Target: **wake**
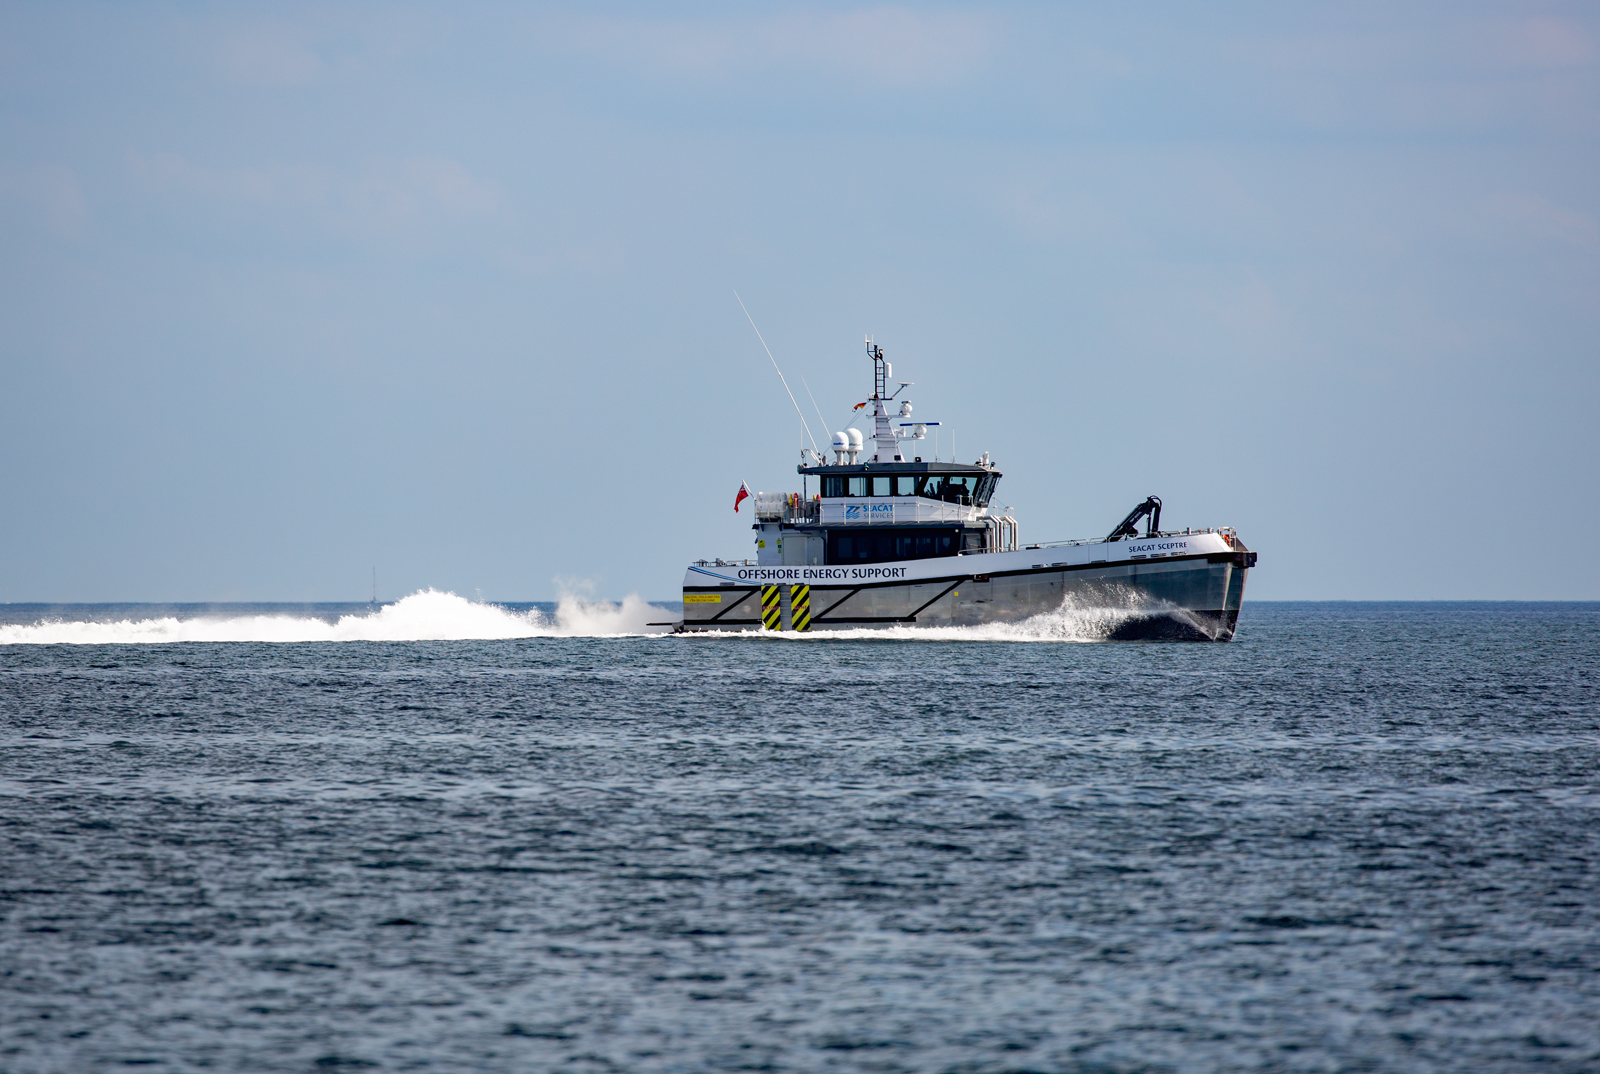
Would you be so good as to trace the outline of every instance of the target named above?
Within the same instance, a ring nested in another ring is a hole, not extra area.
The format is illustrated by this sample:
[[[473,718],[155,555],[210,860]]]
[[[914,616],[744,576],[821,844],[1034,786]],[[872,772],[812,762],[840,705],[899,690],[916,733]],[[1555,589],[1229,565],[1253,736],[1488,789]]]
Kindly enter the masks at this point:
[[[1106,641],[1128,624],[1156,617],[1171,617],[1202,632],[1210,630],[1189,613],[1166,602],[1153,601],[1141,593],[1119,587],[1103,587],[1093,595],[1068,594],[1058,608],[1017,621],[965,626],[898,625],[878,628],[814,628],[807,632],[711,632],[687,635],[691,637],[737,637],[797,641],[862,640],[913,640],[917,641],[1090,643]]]
[[[313,617],[282,615],[166,617],[109,621],[47,621],[34,624],[0,625],[0,645],[369,642],[449,641],[579,637],[616,638],[666,634],[668,628],[649,626],[674,616],[632,594],[619,603],[563,597],[552,615],[534,609],[523,612],[429,588],[369,612],[345,615],[333,622]],[[732,638],[765,641],[822,642],[828,641],[1095,642],[1107,640],[1131,620],[1157,614],[1193,621],[1182,609],[1151,604],[1136,594],[1100,593],[1093,598],[1069,596],[1057,609],[1015,622],[964,626],[899,625],[880,628],[815,629],[808,632],[695,632],[680,637],[695,639]]]
[[[552,616],[536,610],[517,612],[489,603],[468,600],[452,593],[427,589],[367,613],[343,615],[335,623],[312,617],[265,615],[234,617],[205,616],[185,619],[167,617],[113,621],[52,621],[23,625],[0,625],[0,644],[163,644],[197,642],[301,643],[305,642],[494,640],[542,637],[606,637],[659,633],[645,624],[671,617],[662,609],[652,607],[634,594],[619,603],[564,597]]]

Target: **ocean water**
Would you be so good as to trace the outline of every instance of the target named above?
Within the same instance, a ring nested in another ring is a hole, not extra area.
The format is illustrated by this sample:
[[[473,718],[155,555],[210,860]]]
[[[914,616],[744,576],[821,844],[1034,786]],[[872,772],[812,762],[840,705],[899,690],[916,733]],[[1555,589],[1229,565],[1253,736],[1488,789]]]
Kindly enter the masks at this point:
[[[390,606],[0,607],[0,1070],[855,1071],[859,1072],[1600,1071],[1600,604],[1247,604],[1232,644],[1097,643],[1107,618],[1082,608],[1009,629],[767,637],[641,635],[663,611],[640,603],[503,609],[427,592]]]

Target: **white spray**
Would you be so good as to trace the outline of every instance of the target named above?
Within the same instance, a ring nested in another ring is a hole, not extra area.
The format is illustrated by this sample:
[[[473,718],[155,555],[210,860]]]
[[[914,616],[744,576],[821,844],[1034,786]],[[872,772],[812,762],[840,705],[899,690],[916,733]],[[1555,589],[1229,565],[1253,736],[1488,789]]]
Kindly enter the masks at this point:
[[[57,621],[26,625],[0,625],[0,644],[157,644],[191,642],[305,642],[457,640],[636,635],[647,632],[647,623],[668,617],[634,594],[619,603],[564,596],[552,616],[533,610],[518,612],[493,604],[468,600],[455,594],[427,589],[372,612],[344,615],[332,623],[317,618],[280,615],[184,618],[170,617],[109,622]]]

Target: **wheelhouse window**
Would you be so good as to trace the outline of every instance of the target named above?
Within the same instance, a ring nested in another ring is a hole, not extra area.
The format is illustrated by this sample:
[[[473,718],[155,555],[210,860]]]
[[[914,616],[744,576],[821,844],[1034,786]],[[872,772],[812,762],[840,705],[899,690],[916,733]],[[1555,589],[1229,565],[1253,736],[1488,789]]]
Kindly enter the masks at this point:
[[[981,480],[981,476],[947,475],[929,475],[919,480],[916,495],[953,504],[972,505]]]
[[[996,476],[991,474],[953,475],[874,474],[857,476],[847,475],[826,475],[821,478],[821,495],[826,498],[861,497],[921,497],[959,505],[984,507],[988,505],[996,483]]]

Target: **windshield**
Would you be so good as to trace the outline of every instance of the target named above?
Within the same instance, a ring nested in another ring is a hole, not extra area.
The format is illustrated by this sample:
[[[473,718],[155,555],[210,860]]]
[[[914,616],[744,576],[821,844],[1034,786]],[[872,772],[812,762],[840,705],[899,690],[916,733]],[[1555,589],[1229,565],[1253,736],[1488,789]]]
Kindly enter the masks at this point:
[[[951,475],[930,475],[918,479],[916,495],[927,498],[955,504],[972,505],[979,484],[983,479],[982,475],[961,476]]]
[[[988,506],[998,475],[988,474],[954,475],[875,475],[856,476],[827,475],[822,478],[822,495],[827,498],[844,497],[873,497],[916,496],[948,503],[970,506]]]

